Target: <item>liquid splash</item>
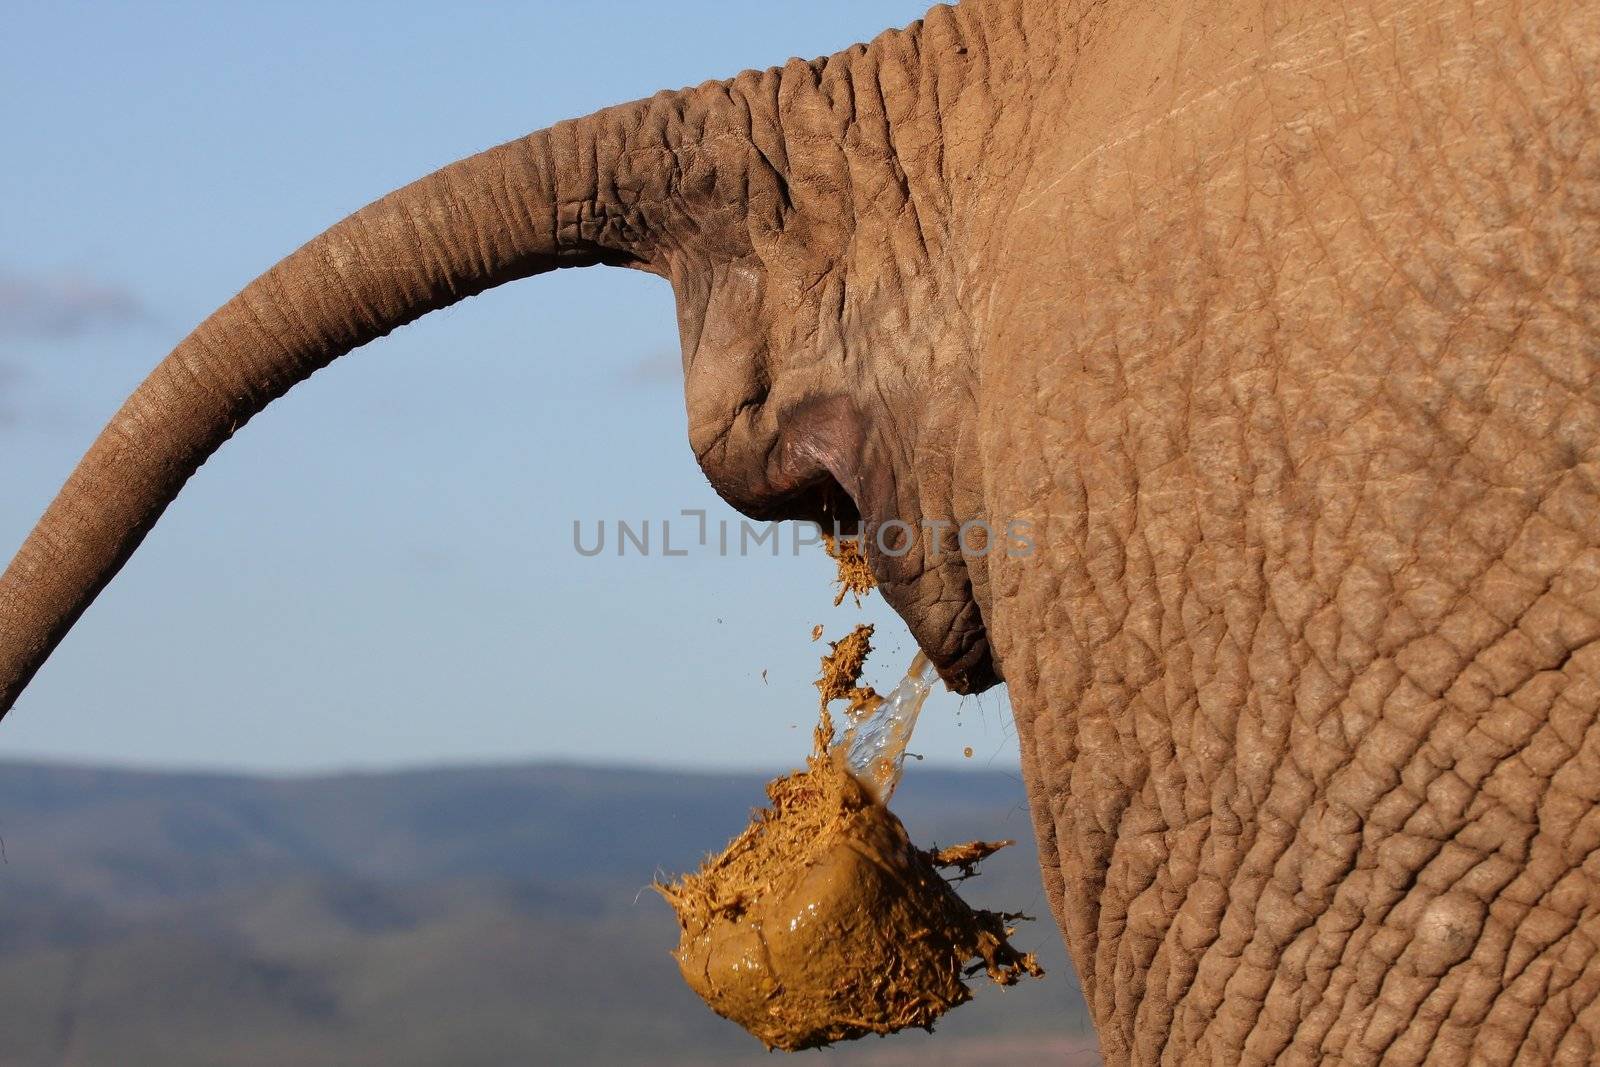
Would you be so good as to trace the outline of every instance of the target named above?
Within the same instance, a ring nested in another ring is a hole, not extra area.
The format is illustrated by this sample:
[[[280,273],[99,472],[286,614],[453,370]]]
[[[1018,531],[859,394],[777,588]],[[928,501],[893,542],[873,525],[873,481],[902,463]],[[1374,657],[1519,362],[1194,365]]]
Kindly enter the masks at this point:
[[[879,802],[886,804],[901,780],[906,752],[918,715],[938,676],[931,662],[920,650],[913,660],[903,680],[874,710],[860,718],[845,733],[839,745],[844,749],[846,766],[876,797]]]

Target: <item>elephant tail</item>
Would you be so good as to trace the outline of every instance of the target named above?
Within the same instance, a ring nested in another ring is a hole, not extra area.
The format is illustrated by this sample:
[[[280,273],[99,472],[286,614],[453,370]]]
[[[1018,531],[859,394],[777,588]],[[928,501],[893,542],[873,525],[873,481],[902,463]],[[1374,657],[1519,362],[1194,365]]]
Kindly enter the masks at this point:
[[[267,405],[332,360],[428,313],[503,283],[562,267],[604,263],[651,268],[652,247],[638,213],[671,195],[675,104],[671,93],[541,131],[463,159],[373,202],[329,228],[256,279],[198,326],[149,374],[100,434],[0,578],[0,715],[4,714],[75,622],[130,557],[189,478],[226,440]]]

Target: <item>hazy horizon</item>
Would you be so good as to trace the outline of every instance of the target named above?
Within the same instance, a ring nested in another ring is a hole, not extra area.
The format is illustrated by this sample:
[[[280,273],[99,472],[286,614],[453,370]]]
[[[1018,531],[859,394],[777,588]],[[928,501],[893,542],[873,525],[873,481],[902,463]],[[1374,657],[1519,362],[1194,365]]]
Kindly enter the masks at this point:
[[[318,765],[290,768],[258,768],[245,764],[163,764],[65,756],[0,753],[0,769],[37,768],[180,777],[184,776],[279,780],[298,780],[326,778],[533,769],[593,770],[599,773],[636,771],[640,773],[692,777],[763,776],[768,778],[803,768],[806,753],[803,749],[795,759],[779,763],[719,764],[658,763],[643,759],[608,760],[601,758],[538,755],[499,757],[488,755],[383,764]],[[1021,784],[1021,776],[1016,767],[986,764],[974,759],[945,760],[917,759],[916,742],[912,742],[904,773],[913,777],[922,769],[943,774],[998,775]]]
[[[773,1063],[754,1038],[707,1010],[684,982],[670,954],[680,926],[651,883],[694,867],[744,825],[766,776],[536,766],[292,779],[82,771],[0,762],[0,994],[10,1010],[0,1034],[0,1062],[166,1067],[499,1064],[507,1062],[737,1064]],[[1035,915],[1014,935],[1020,948],[1038,953],[1047,975],[1006,989],[974,977],[974,1000],[940,1019],[936,1036],[914,1030],[806,1053],[806,1063],[883,1067],[929,1056],[942,1063],[989,1063],[1001,1048],[1022,1057],[1097,1063],[1088,1017],[1043,893],[1020,784],[1008,775],[948,771],[909,776],[894,799],[910,833],[923,845],[1014,836],[959,892],[975,906]]]

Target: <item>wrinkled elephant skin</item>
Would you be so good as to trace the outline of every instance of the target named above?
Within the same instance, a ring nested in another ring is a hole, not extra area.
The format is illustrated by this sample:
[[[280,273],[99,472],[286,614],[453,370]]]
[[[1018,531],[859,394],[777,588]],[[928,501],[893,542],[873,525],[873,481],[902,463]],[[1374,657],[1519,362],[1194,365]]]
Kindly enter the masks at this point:
[[[251,284],[183,342],[118,413],[0,581],[0,708],[6,708],[202,461],[265,404],[341,353],[488,286],[566,265],[613,264],[658,273],[675,287],[684,353],[689,441],[716,490],[751,516],[860,520],[877,580],[948,682],[964,692],[1008,682],[1046,886],[1111,1063],[1589,1063],[1600,1059],[1600,105],[1600,2],[1375,0],[1363,5],[972,1],[835,56],[666,94],[558,126],[461,162],[360,211]],[[1028,524],[1030,548],[956,537],[972,522]],[[902,542],[875,537],[893,519],[920,533]]]

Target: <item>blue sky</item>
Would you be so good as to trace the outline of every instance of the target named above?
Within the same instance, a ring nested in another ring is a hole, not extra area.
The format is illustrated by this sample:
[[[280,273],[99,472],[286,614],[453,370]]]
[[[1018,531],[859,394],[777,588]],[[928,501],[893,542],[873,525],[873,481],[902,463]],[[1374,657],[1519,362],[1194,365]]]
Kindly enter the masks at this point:
[[[736,767],[793,765],[804,755],[813,716],[814,623],[836,638],[860,618],[881,624],[872,680],[892,685],[915,651],[903,625],[875,598],[861,610],[831,607],[830,564],[817,548],[743,557],[659,555],[660,522],[690,508],[738,524],[705,483],[687,447],[671,295],[665,282],[623,271],[584,270],[516,283],[432,316],[337,363],[259,417],[204,469],[0,726],[0,755],[280,771],[539,758]],[[0,114],[7,142],[0,194],[0,551],[9,556],[114,407],[189,328],[278,258],[364,202],[460,156],[602,106],[800,56],[822,55],[922,15],[923,2],[855,2],[806,5],[661,4],[12,6],[0,52]],[[963,701],[945,693],[930,702],[912,748],[938,763],[1015,767],[1010,715],[999,692]],[[572,526],[624,519],[656,525],[652,556],[578,555]],[[675,545],[694,522],[677,518]]]

